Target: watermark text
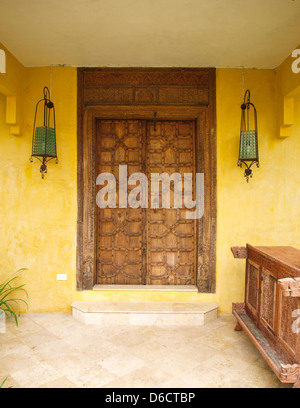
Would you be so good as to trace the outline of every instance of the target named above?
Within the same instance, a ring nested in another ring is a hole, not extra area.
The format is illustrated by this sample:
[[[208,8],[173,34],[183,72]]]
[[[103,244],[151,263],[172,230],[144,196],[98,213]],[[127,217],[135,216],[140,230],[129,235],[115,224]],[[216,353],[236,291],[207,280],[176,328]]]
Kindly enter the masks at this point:
[[[300,334],[300,309],[298,309],[293,311],[292,316],[295,320],[296,319],[293,323],[292,328],[293,333],[296,334]]]
[[[295,59],[292,64],[292,69],[293,73],[298,74],[300,73],[300,49],[295,49],[292,54],[292,58],[294,58]]]
[[[201,219],[204,214],[204,185],[205,179],[203,173],[197,173],[195,176],[191,173],[185,173],[183,176],[179,173],[174,173],[170,175],[167,173],[151,173],[150,181],[145,174],[137,172],[128,177],[128,172],[127,165],[119,165],[118,184],[114,174],[110,173],[102,173],[97,177],[96,186],[103,186],[98,192],[96,198],[97,206],[102,209],[109,208],[127,208],[129,207],[134,209],[141,208],[151,208],[157,211],[159,208],[170,209],[179,209],[184,208],[191,211],[186,211],[185,217],[190,220],[195,219]],[[149,200],[149,187],[151,190]],[[128,187],[134,187],[129,190]]]

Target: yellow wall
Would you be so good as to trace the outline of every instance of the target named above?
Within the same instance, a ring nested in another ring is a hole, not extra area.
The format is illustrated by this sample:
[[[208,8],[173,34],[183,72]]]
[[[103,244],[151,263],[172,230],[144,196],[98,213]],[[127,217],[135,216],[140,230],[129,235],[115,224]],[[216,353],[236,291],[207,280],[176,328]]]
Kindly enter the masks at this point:
[[[220,313],[231,313],[231,303],[244,300],[245,261],[233,259],[230,249],[233,245],[290,245],[300,248],[299,235],[299,189],[300,175],[298,162],[300,155],[300,100],[295,99],[295,123],[291,128],[291,137],[279,138],[278,117],[281,110],[281,91],[292,82],[294,86],[286,92],[291,92],[300,81],[289,69],[289,59],[277,71],[265,70],[244,70],[245,91],[248,87],[258,112],[261,169],[254,168],[254,178],[247,184],[243,176],[243,170],[237,167],[239,145],[240,107],[243,97],[243,69],[217,69],[217,148],[218,166],[217,170],[218,188],[217,273],[217,292],[213,295],[204,295],[174,292],[76,292],[76,220],[77,214],[76,191],[76,68],[52,67],[52,97],[57,111],[57,132],[59,164],[51,163],[45,180],[41,180],[38,162],[29,163],[35,103],[42,97],[43,86],[50,86],[50,68],[26,68],[15,74],[23,85],[24,125],[22,135],[17,137],[11,135],[9,126],[2,120],[5,114],[5,98],[0,96],[0,198],[0,221],[2,228],[2,238],[0,242],[0,281],[10,273],[23,266],[29,269],[24,276],[29,295],[30,312],[70,311],[72,300],[115,300],[216,301],[220,306]],[[58,273],[68,273],[67,282],[55,280]],[[4,74],[0,74],[0,90],[4,80]]]
[[[28,268],[23,277],[29,296],[29,311],[69,311],[75,286],[76,250],[76,220],[77,216],[76,197],[76,174],[77,170],[76,155],[76,128],[77,124],[76,101],[77,96],[76,81],[76,68],[54,67],[52,71],[52,94],[57,114],[57,130],[59,165],[52,162],[48,165],[49,171],[43,181],[39,172],[40,165],[38,161],[30,162],[33,120],[36,102],[43,97],[43,86],[50,86],[50,68],[25,68],[22,80],[24,96],[23,101],[24,113],[22,135],[17,137],[11,135],[9,126],[2,121],[5,111],[5,97],[0,98],[0,161],[1,165],[0,178],[0,221],[2,237],[0,241],[0,281],[19,268]],[[57,282],[56,273],[68,273],[68,282]],[[5,80],[5,74],[0,74],[0,83]]]

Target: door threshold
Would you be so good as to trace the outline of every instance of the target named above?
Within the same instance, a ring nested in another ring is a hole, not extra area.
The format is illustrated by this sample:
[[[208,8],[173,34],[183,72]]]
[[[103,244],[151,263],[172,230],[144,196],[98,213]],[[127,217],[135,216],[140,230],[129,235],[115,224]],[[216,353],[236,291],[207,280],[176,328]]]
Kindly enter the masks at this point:
[[[106,285],[96,284],[93,288],[94,291],[148,291],[169,292],[198,292],[197,286],[193,285]]]

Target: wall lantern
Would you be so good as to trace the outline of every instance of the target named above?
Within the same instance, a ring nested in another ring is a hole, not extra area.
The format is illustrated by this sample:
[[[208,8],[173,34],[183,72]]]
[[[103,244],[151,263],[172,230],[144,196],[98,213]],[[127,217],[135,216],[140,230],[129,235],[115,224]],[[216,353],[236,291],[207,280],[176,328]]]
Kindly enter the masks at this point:
[[[249,177],[252,177],[252,167],[255,163],[258,168],[259,166],[258,141],[257,116],[257,112],[255,106],[251,103],[250,98],[250,91],[246,90],[244,97],[244,102],[241,106],[242,112],[241,121],[240,144],[239,158],[238,162],[238,166],[242,168],[243,163],[246,167],[244,175],[245,175],[247,182],[249,182]]]
[[[47,174],[47,163],[55,158],[58,164],[56,141],[55,114],[55,110],[54,105],[50,98],[50,93],[48,88],[44,87],[43,93],[45,97],[39,101],[36,106],[33,131],[32,150],[32,154],[30,160],[33,163],[33,158],[37,158],[42,164],[40,168],[40,172],[43,180],[46,172]],[[43,103],[43,123],[41,126],[37,126],[37,121],[41,118],[38,118],[39,114],[42,114],[42,101]]]

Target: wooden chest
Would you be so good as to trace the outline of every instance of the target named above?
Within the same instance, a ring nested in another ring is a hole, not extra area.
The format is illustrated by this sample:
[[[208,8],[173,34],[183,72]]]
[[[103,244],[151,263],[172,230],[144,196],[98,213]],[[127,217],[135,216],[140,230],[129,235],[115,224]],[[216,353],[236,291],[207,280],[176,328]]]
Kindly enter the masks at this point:
[[[246,264],[245,304],[233,304],[233,313],[238,322],[237,330],[244,329],[282,383],[295,383],[295,387],[300,388],[300,251],[292,247],[254,247],[248,244],[246,248],[233,247],[232,251],[235,257],[247,259]]]

